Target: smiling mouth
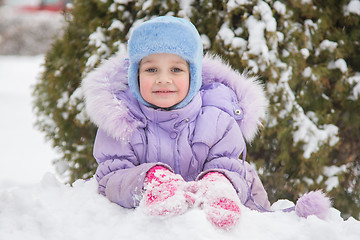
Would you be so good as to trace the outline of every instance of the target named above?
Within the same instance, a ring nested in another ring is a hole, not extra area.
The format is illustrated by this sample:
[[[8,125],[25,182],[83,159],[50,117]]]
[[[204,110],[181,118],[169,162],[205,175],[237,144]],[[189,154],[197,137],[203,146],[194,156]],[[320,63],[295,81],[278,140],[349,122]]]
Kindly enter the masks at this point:
[[[174,93],[177,91],[164,90],[161,90],[157,91],[153,91],[153,93],[158,94],[163,94]]]

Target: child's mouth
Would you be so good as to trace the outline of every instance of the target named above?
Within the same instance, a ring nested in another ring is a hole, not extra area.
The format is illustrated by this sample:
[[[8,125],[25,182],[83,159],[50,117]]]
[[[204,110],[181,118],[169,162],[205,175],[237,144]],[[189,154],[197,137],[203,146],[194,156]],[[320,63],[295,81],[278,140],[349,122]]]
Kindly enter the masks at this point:
[[[153,91],[153,93],[158,94],[168,94],[175,93],[175,91],[167,90],[160,90],[156,91]]]

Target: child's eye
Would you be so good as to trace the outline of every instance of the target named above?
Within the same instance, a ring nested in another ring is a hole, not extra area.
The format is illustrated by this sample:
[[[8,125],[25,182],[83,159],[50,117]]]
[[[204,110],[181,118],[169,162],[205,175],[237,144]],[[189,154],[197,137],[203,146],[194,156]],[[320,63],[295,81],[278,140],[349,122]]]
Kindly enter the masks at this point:
[[[148,68],[144,71],[152,73],[156,72],[156,68]]]
[[[181,72],[183,70],[179,68],[177,68],[176,67],[171,70],[174,72]]]

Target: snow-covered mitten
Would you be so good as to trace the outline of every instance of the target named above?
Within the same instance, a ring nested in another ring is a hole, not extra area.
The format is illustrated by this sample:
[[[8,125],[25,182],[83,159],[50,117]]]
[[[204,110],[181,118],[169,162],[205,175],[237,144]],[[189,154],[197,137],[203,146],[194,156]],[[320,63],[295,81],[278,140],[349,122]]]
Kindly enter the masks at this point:
[[[296,212],[298,216],[307,218],[308,216],[313,215],[314,215],[320,218],[320,219],[324,219],[326,217],[327,213],[331,206],[331,202],[329,198],[320,190],[318,191],[312,191],[306,194],[299,198],[295,206],[295,212]]]
[[[216,172],[210,172],[203,177],[198,183],[199,191],[202,195],[199,200],[200,201],[200,205],[204,210],[209,220],[215,225],[225,230],[229,230],[235,226],[239,220],[241,214],[240,207],[241,203],[234,188],[230,182],[223,174]]]
[[[188,199],[184,190],[186,183],[180,175],[174,173],[162,166],[155,166],[148,171],[145,180],[144,189],[146,190],[140,203],[140,207],[144,209],[146,213],[150,215],[167,216],[171,216],[183,214],[187,210],[191,204]]]

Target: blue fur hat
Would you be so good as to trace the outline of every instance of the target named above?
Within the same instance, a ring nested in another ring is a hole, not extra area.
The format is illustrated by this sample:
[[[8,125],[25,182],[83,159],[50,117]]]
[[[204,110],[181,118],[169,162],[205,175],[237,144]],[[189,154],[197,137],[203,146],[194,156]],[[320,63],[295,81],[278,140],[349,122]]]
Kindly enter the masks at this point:
[[[144,100],[140,94],[138,82],[138,67],[141,59],[149,55],[159,53],[167,53],[179,55],[189,63],[190,75],[190,84],[187,96],[179,103],[172,107],[172,109],[178,109],[184,107],[189,103],[199,90],[202,84],[202,69],[203,47],[201,38],[197,30],[192,23],[184,19],[170,16],[162,16],[145,22],[134,30],[129,40],[128,45],[129,58],[130,62],[128,73],[128,81],[129,87],[134,97],[144,105],[154,107],[154,106]]]

